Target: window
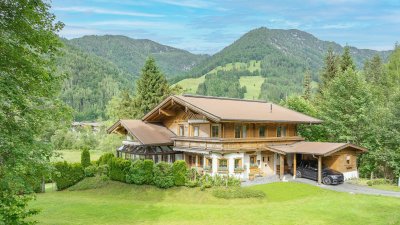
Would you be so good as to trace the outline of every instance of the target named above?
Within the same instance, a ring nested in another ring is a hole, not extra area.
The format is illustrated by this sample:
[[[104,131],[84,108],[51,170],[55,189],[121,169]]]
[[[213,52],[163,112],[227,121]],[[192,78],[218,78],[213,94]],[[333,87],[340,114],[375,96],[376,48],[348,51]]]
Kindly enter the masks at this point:
[[[277,137],[281,137],[282,133],[281,135],[282,131],[281,129],[283,128],[280,126],[278,126],[277,129]]]
[[[244,125],[242,127],[242,138],[246,138],[247,136],[247,127],[248,126]]]
[[[235,125],[235,138],[240,138],[241,136],[241,126],[239,125]]]
[[[228,163],[227,159],[219,159],[219,165],[218,170],[228,170]]]
[[[219,137],[219,125],[212,125],[211,128],[211,137],[215,138],[218,137]]]
[[[184,125],[179,125],[179,136],[184,136]]]
[[[198,137],[199,135],[199,126],[194,126],[194,131],[193,136],[194,136]]]
[[[259,137],[265,137],[265,132],[266,128],[265,130],[266,127],[265,126],[261,126],[260,128],[259,126]]]
[[[162,156],[162,161],[167,162],[168,162],[168,156],[169,155],[165,154],[163,155]]]
[[[298,127],[299,126],[295,125],[294,130],[294,136],[298,136]]]
[[[237,168],[241,168],[242,166],[241,159],[235,159],[234,162],[234,168],[236,169]]]
[[[250,156],[250,167],[257,167],[256,158],[256,156]]]
[[[204,157],[202,156],[198,156],[198,165],[196,166],[201,167],[203,167],[204,161]]]
[[[350,155],[347,155],[346,158],[346,162],[348,166],[350,163]]]
[[[212,167],[212,158],[207,158],[206,161],[206,165],[210,167]]]
[[[288,127],[284,126],[282,128],[282,134],[281,132],[282,137],[286,137],[286,134],[287,128]]]

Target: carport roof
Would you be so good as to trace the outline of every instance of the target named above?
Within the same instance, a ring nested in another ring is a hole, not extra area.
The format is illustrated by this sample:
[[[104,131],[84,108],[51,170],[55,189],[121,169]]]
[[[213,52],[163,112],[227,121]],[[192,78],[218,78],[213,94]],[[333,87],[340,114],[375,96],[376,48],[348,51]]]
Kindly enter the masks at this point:
[[[347,143],[342,143],[320,142],[297,142],[297,143],[285,145],[276,145],[268,146],[267,149],[276,152],[283,154],[293,153],[308,154],[326,156],[328,156],[336,152],[344,149],[349,147],[357,151],[364,152],[368,149],[353,144]]]

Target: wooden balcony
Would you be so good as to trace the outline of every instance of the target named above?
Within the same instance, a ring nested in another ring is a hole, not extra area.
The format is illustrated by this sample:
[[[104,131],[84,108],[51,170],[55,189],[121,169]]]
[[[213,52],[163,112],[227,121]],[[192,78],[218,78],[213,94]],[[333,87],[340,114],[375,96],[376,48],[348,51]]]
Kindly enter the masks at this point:
[[[215,138],[193,137],[177,137],[173,138],[174,142],[174,147],[177,149],[182,149],[202,151],[249,151],[264,150],[266,145],[271,144],[290,144],[298,141],[302,141],[305,139],[296,135],[291,137],[278,137],[256,138]]]

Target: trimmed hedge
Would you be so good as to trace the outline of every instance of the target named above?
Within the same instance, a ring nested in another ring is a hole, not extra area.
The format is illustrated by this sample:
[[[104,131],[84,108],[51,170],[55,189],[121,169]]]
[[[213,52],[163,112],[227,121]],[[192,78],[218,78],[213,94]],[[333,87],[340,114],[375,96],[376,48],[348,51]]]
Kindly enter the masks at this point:
[[[109,162],[110,162],[109,167],[109,176],[111,180],[126,182],[126,177],[129,171],[129,169],[132,163],[130,160],[126,160],[121,158],[117,158],[113,157]]]
[[[87,167],[84,169],[85,176],[88,177],[93,177],[97,174],[98,168],[96,165],[92,165]]]
[[[264,192],[260,190],[256,190],[247,188],[236,187],[234,188],[221,188],[215,189],[212,193],[215,197],[220,198],[228,199],[241,198],[263,198],[265,197],[265,193]]]
[[[154,166],[154,171],[153,169],[154,174],[153,181],[154,185],[160,188],[169,188],[173,186],[174,186],[174,177],[172,171],[172,165],[168,163],[164,162],[160,162]]]
[[[187,166],[185,161],[183,160],[178,160],[173,163],[172,169],[174,180],[175,187],[176,186],[181,186],[185,185],[187,178]]]
[[[103,154],[97,161],[97,163],[100,167],[100,165],[104,165],[105,164],[110,165],[111,161],[112,158],[116,158],[115,157],[113,153],[105,153],[107,154]]]
[[[126,177],[126,182],[129,183],[133,183],[139,185],[148,184],[152,184],[153,182],[153,172],[154,162],[151,160],[146,159],[148,160],[138,160],[132,163],[131,167],[129,169],[128,173]]]
[[[81,164],[79,163],[68,163],[66,161],[62,162],[58,162],[54,164],[55,170],[56,170],[54,174],[53,175],[53,180],[56,182],[57,186],[57,190],[63,190],[77,183],[83,179],[85,175],[84,174],[84,170]]]
[[[91,165],[90,158],[90,153],[88,149],[86,148],[82,150],[81,155],[81,165],[85,168]]]

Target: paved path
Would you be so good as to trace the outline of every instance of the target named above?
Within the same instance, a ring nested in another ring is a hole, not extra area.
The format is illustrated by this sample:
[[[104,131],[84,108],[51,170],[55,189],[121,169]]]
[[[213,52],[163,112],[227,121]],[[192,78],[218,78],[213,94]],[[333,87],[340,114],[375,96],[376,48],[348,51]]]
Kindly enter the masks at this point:
[[[322,185],[324,184],[318,185],[315,181],[303,178],[293,179],[291,175],[285,175],[285,180],[289,182],[295,182],[304,183],[320,187],[326,189],[341,192],[345,192],[353,194],[360,194],[377,195],[395,197],[400,197],[400,192],[392,191],[381,190],[372,188],[365,186],[357,185],[348,183],[344,183],[339,185]],[[247,181],[242,183],[242,186],[251,186],[260,184],[264,184],[276,182],[280,182],[278,176],[273,176],[269,177],[259,177],[252,181]]]

